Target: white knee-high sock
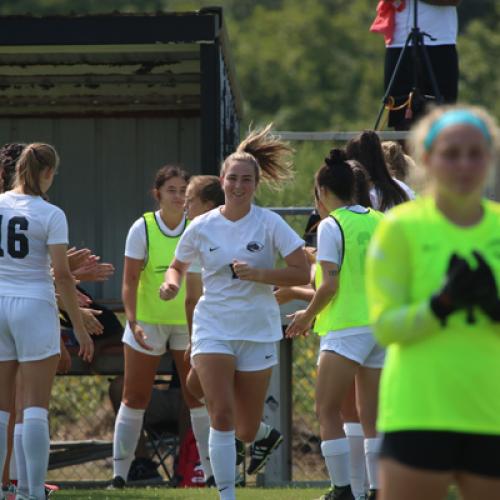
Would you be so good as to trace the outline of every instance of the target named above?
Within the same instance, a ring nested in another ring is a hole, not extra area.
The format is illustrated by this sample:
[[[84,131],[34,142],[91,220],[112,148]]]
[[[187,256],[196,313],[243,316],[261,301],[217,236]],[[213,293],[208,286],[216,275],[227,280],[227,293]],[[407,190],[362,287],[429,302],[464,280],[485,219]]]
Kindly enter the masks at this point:
[[[3,469],[7,453],[8,424],[9,423],[10,413],[4,411],[0,411],[0,471],[4,470]]]
[[[220,500],[235,500],[235,463],[236,459],[235,438],[235,431],[219,431],[211,427],[209,437],[209,447],[210,459],[216,484],[219,491]]]
[[[344,431],[349,442],[350,456],[350,476],[352,492],[355,498],[365,493],[366,473],[366,467],[363,430],[361,424],[348,422],[344,424]]]
[[[191,422],[193,433],[195,437],[202,467],[204,472],[205,478],[206,479],[213,475],[209,454],[209,443],[210,421],[206,406],[201,407],[190,409]]]
[[[9,465],[9,480],[13,480],[17,481],[18,477],[17,468],[17,464],[15,447],[13,444]]]
[[[134,458],[137,445],[142,427],[145,409],[133,409],[121,403],[116,419],[115,424],[113,447],[113,477],[120,476],[126,481],[131,464]]]
[[[261,421],[260,424],[259,428],[256,435],[254,439],[255,442],[264,439],[268,437],[270,433],[272,428],[267,424]]]
[[[378,475],[378,462],[380,450],[382,442],[382,438],[376,437],[378,438],[366,438],[364,442],[365,453],[366,459],[366,465],[369,484],[370,489],[375,489],[375,490],[379,488]]]
[[[16,423],[14,430],[14,447],[16,460],[17,476],[17,491],[23,494],[28,495],[29,491],[27,471],[26,462],[22,440],[23,428],[23,423]]]
[[[321,442],[321,449],[331,481],[332,487],[337,486],[345,486],[350,484],[350,471],[349,444],[347,438],[341,438],[339,439],[329,440]]]
[[[25,456],[30,498],[32,496],[39,500],[45,499],[45,495],[44,484],[48,466],[49,452],[50,442],[48,424],[48,410],[40,407],[30,407],[24,409],[23,415],[22,444]]]

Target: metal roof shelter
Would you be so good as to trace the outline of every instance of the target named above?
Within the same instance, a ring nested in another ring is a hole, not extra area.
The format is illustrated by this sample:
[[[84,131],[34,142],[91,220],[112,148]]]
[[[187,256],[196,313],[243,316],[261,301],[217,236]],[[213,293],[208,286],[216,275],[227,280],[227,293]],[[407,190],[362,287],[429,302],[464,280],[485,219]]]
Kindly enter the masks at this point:
[[[0,16],[0,143],[43,141],[56,145],[61,157],[60,175],[50,193],[51,200],[65,210],[69,218],[71,244],[88,246],[118,268],[114,280],[89,288],[98,298],[117,299],[120,295],[121,270],[125,235],[132,221],[154,205],[149,193],[155,170],[167,163],[180,164],[192,173],[217,173],[222,159],[234,149],[238,141],[242,107],[221,8],[207,8],[196,12],[143,15],[116,14],[85,16]]]

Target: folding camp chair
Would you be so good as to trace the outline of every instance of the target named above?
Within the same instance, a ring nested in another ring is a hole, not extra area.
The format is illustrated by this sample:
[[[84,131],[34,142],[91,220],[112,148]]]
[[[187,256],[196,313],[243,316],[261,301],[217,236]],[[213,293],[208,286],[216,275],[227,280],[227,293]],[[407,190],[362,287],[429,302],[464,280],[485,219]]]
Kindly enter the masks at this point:
[[[167,478],[171,483],[175,482],[174,462],[179,450],[179,430],[178,419],[182,397],[180,389],[173,387],[163,380],[156,380],[153,388],[153,392],[150,404],[147,409],[144,416],[143,428],[147,439],[147,445],[151,449],[153,456],[152,458],[157,460],[160,466]],[[170,386],[165,389],[160,388],[164,385]]]

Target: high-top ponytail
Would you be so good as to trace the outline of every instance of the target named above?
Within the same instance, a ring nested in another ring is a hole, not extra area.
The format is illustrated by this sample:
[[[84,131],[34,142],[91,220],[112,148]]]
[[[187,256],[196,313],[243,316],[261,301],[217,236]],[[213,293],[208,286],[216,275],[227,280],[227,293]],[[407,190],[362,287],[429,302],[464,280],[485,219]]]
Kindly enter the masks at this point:
[[[255,166],[256,180],[259,181],[261,177],[266,182],[274,187],[281,187],[282,183],[292,178],[293,176],[291,156],[293,151],[290,145],[271,133],[272,124],[268,124],[264,129],[250,131],[246,138],[240,143],[235,152],[228,156],[222,164],[221,175],[224,175],[230,163],[236,161],[247,161]]]

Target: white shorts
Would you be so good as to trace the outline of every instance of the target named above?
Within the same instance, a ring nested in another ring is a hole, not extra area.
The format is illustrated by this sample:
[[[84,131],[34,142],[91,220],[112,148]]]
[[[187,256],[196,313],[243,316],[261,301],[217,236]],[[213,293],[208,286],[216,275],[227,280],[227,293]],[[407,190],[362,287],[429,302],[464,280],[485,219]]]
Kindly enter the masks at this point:
[[[167,343],[169,350],[185,351],[189,343],[189,337],[187,325],[173,325],[153,324],[137,321],[137,324],[142,327],[147,337],[145,342],[154,350],[147,350],[143,348],[138,344],[128,323],[126,325],[122,339],[123,343],[127,344],[136,351],[151,355],[156,355],[161,356],[167,351]]]
[[[341,337],[336,336],[335,332],[331,332],[326,335],[321,337],[320,342],[320,353],[323,351],[331,351],[356,362],[365,367],[372,368],[383,368],[385,359],[385,349],[378,345],[372,333],[355,334]]]
[[[0,361],[8,361],[15,360],[23,362],[42,360],[60,353],[60,325],[57,308],[54,304],[44,300],[31,298],[1,296],[0,301]]]
[[[193,341],[191,351],[191,365],[196,368],[196,356],[202,354],[227,354],[236,357],[236,371],[259,371],[264,370],[278,364],[276,342],[258,342],[242,340],[230,340],[200,339],[202,340]]]

